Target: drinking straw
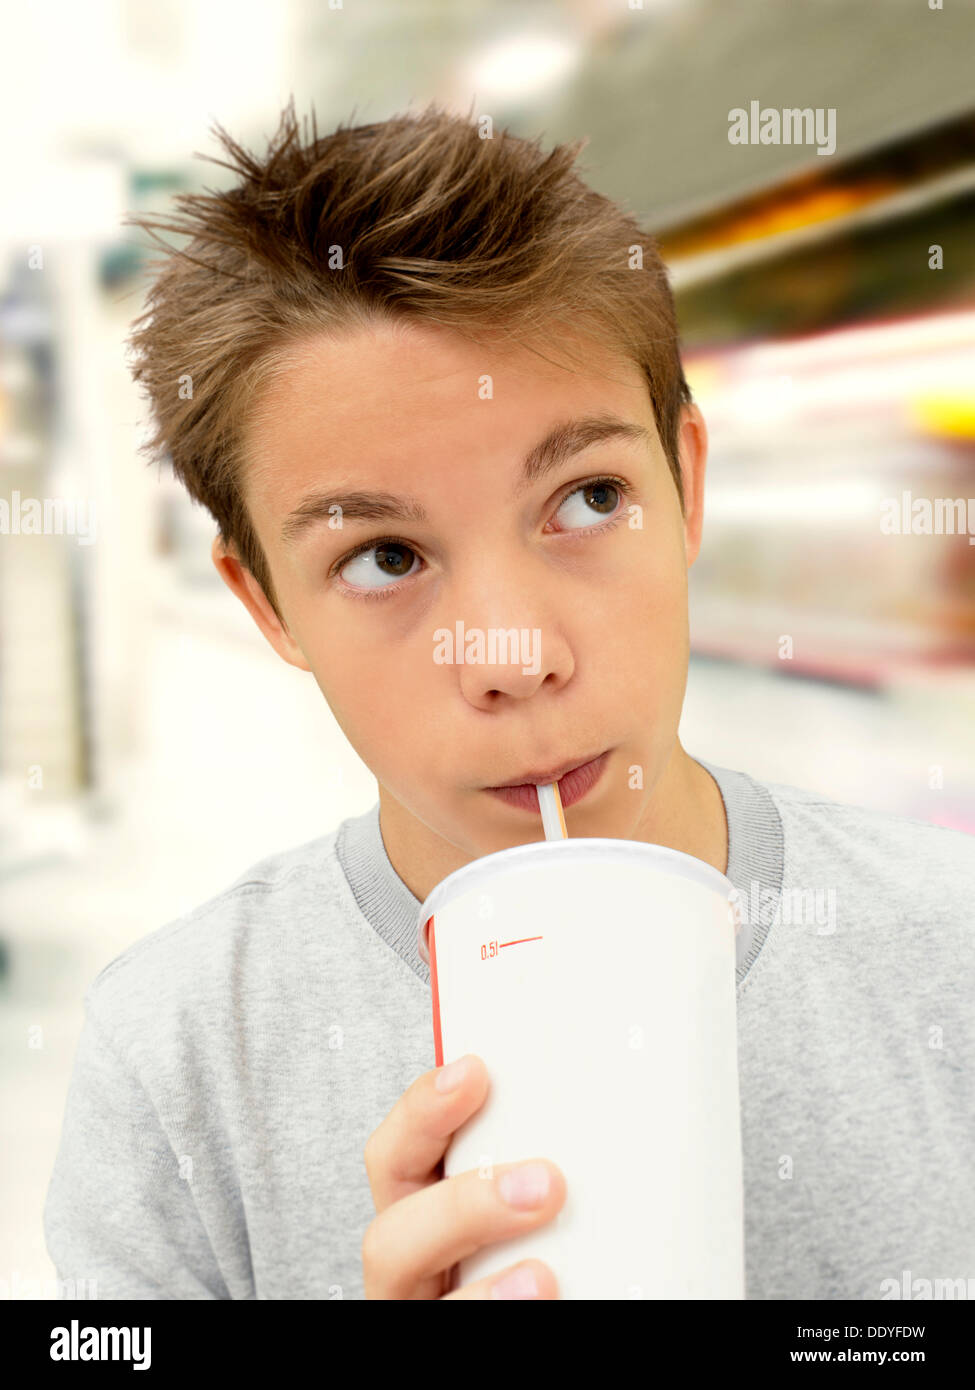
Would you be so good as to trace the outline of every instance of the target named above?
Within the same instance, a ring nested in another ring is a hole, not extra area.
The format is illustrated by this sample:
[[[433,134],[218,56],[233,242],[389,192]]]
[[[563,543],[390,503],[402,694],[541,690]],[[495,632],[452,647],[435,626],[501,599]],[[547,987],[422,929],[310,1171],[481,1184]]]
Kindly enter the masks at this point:
[[[557,782],[546,784],[536,784],[536,788],[546,840],[555,840],[569,837],[566,826]]]

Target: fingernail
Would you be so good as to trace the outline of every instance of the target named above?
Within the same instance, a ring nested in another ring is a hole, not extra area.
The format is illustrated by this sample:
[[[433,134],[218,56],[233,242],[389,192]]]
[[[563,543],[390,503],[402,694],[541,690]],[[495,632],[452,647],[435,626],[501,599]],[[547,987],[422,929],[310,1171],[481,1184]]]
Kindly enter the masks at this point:
[[[491,1299],[535,1299],[539,1297],[539,1291],[534,1272],[530,1267],[522,1266],[507,1275],[492,1286]]]
[[[470,1064],[469,1058],[465,1057],[439,1069],[435,1082],[437,1089],[441,1092],[448,1092],[457,1088],[464,1080],[468,1072]]]
[[[499,1190],[503,1199],[510,1205],[521,1208],[534,1208],[542,1205],[548,1195],[550,1184],[549,1170],[544,1164],[532,1163],[509,1171],[503,1174],[499,1180]]]

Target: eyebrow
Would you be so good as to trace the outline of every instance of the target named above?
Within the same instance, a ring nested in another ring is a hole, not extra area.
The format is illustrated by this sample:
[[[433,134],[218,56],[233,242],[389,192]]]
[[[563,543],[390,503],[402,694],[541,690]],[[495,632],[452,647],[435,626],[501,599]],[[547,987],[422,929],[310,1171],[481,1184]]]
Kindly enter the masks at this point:
[[[315,491],[305,496],[284,520],[281,530],[282,543],[291,546],[311,527],[329,519],[337,507],[343,521],[372,521],[395,520],[423,524],[428,521],[427,513],[416,498],[383,492],[350,491],[342,493]],[[567,420],[557,425],[529,451],[523,461],[521,480],[514,492],[518,495],[577,454],[595,445],[611,440],[623,439],[648,444],[652,443],[652,434],[644,427],[611,414]]]

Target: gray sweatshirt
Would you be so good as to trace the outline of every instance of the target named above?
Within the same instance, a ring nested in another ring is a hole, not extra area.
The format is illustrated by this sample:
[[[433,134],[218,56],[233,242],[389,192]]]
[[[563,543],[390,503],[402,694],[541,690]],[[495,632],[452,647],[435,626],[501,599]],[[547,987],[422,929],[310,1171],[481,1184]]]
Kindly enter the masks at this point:
[[[113,1299],[363,1299],[361,1241],[375,1213],[363,1160],[364,1142],[414,1078],[435,1065],[429,970],[416,951],[419,902],[394,871],[381,838],[378,803],[319,839],[260,861],[212,900],[142,938],[104,967],[90,985],[44,1217],[45,1240],[66,1297]],[[751,941],[737,968],[738,1047],[744,1172],[746,1295],[749,1299],[975,1297],[975,836],[854,807],[705,763],[721,789],[729,824],[729,878],[738,890]]]

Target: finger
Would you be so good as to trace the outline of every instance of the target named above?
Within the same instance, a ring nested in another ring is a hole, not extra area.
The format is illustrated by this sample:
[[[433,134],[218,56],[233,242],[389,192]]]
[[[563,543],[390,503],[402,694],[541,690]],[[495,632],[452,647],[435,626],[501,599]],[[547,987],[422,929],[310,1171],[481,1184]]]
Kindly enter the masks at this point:
[[[454,1133],[484,1102],[490,1085],[486,1067],[482,1059],[473,1053],[457,1060],[467,1062],[466,1071],[456,1088],[446,1092],[439,1090],[435,1082],[448,1068],[435,1068],[419,1076],[403,1094],[366,1142],[364,1153],[365,1164],[376,1212],[380,1213],[393,1204],[438,1180],[442,1174],[437,1171]]]
[[[554,1163],[538,1158],[498,1166],[486,1177],[475,1169],[429,1185],[388,1206],[368,1227],[362,1245],[362,1259],[372,1297],[398,1299],[415,1297],[414,1290],[484,1247],[522,1234],[550,1221],[562,1207],[566,1193],[565,1177]],[[509,1198],[507,1183],[528,1169],[548,1175],[547,1191],[534,1190],[527,1198]]]
[[[529,1260],[508,1267],[494,1275],[480,1279],[443,1296],[442,1300],[530,1299],[551,1300],[559,1298],[558,1282],[552,1270],[541,1261]]]

